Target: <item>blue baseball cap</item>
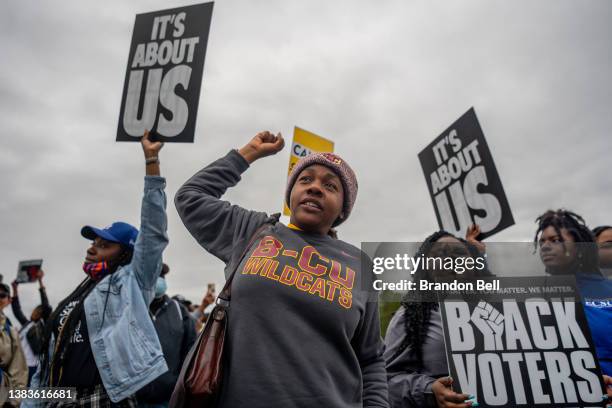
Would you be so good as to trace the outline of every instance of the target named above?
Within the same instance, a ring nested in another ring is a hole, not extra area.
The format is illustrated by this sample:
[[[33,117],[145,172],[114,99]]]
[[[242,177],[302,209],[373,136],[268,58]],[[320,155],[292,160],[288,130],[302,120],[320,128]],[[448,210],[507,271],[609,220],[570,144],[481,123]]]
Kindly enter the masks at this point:
[[[84,226],[81,230],[81,235],[85,238],[93,240],[97,237],[99,237],[108,241],[115,242],[133,248],[135,244],[138,233],[138,229],[128,223],[122,222],[114,222],[113,224],[103,229],[96,228],[91,226]]]

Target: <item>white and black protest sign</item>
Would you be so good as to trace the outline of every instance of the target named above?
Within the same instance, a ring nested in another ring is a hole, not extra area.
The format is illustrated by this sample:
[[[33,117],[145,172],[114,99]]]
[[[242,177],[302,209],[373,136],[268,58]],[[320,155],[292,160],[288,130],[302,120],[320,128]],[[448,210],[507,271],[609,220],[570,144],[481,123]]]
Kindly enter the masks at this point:
[[[528,278],[514,278],[511,285],[504,281],[502,293],[491,296],[481,293],[463,294],[459,297],[447,298],[441,301],[440,308],[442,316],[449,371],[454,380],[455,391],[475,395],[480,407],[601,407],[604,387],[600,368],[582,305],[577,295],[574,277],[564,277],[552,283],[550,277],[532,277]]]
[[[141,14],[136,16],[125,79],[116,141],[138,141],[146,129],[152,131],[158,140],[169,142],[193,142],[205,56],[213,6],[213,2]]]
[[[464,236],[469,226],[475,222],[481,229],[480,240],[514,224],[513,216],[488,146],[473,108],[471,108],[423,150],[418,155],[433,203],[440,228],[458,236]]]

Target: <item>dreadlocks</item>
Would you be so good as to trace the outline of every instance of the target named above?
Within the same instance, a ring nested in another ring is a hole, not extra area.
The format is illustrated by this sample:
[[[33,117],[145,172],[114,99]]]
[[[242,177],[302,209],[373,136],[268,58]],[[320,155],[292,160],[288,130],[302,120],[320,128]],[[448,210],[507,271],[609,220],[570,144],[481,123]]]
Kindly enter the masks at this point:
[[[565,245],[561,230],[564,229],[571,235],[575,243],[579,243],[576,246],[578,262],[576,272],[594,274],[592,273],[600,274],[599,265],[598,252],[595,243],[594,235],[586,225],[583,217],[571,211],[563,209],[559,209],[555,211],[549,210],[540,216],[535,221],[538,225],[534,238],[534,249],[537,248],[539,238],[545,229],[549,227],[553,228],[561,241],[565,250]]]
[[[57,386],[59,380],[56,375],[58,371],[57,368],[61,369],[62,361],[66,354],[68,340],[78,321],[82,311],[85,297],[93,290],[97,282],[87,277],[72,293],[61,302],[52,314],[46,325],[43,340],[43,352],[41,355],[41,369],[49,368],[50,380],[49,386]],[[53,326],[59,315],[72,301],[78,301],[77,305],[72,309],[60,331],[56,340],[52,356],[48,356],[48,350],[53,332]]]
[[[612,226],[604,225],[603,226],[599,226],[593,229],[592,232],[595,238],[598,238],[601,233],[609,229],[612,229]]]
[[[421,366],[423,362],[422,347],[427,331],[432,311],[438,310],[438,302],[427,301],[423,298],[419,291],[411,291],[406,294],[402,300],[401,304],[405,309],[405,313],[404,326],[406,335],[404,341],[400,346],[394,357],[402,353],[405,349],[410,348]],[[478,250],[466,241],[453,235],[448,232],[442,230],[434,233],[426,238],[416,252],[415,257],[427,257],[436,242],[444,237],[451,237],[457,239],[466,246],[472,257],[479,256]],[[414,281],[417,282],[426,278],[424,268],[419,268],[414,275]]]

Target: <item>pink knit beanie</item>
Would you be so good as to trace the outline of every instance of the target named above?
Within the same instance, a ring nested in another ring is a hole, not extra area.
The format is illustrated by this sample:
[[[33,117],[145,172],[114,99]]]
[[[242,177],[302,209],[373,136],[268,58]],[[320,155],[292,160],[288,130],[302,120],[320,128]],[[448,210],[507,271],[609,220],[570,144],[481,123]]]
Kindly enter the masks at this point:
[[[343,209],[344,217],[336,220],[332,226],[334,227],[340,224],[347,219],[352,209],[356,199],[358,188],[357,180],[355,174],[349,165],[342,158],[335,154],[327,152],[322,153],[312,153],[298,161],[293,168],[289,176],[286,190],[285,199],[288,207],[289,206],[291,191],[296,181],[299,174],[306,168],[315,164],[323,165],[334,171],[340,179],[342,184],[344,193],[343,202]]]

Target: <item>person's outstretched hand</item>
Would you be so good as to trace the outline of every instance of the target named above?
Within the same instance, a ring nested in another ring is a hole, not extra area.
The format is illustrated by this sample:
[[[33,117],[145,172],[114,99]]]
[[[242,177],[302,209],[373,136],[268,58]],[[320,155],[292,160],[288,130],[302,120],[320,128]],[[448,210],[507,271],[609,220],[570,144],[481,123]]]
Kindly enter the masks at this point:
[[[209,291],[207,293],[202,300],[201,305],[203,308],[204,309],[215,302],[215,298],[214,293],[213,293]]]
[[[249,164],[253,163],[254,161],[264,157],[278,153],[284,146],[284,140],[280,132],[276,135],[275,135],[268,131],[263,131],[258,133],[243,147],[238,151]]]
[[[444,377],[436,380],[432,385],[432,390],[438,407],[443,408],[466,408],[479,405],[473,401],[468,394],[456,393],[451,388],[453,381],[451,377]]]
[[[145,158],[146,168],[146,175],[160,175],[159,158],[159,153],[165,143],[158,141],[154,142],[150,140],[150,134],[149,130],[145,130],[143,137],[141,139],[141,143]]]
[[[481,241],[477,239],[481,232],[480,226],[477,224],[472,224],[467,229],[465,238],[467,242],[473,245],[477,248],[480,253],[484,254],[486,251],[486,245]]]
[[[44,286],[43,282],[44,272],[41,268],[38,272],[37,277],[37,279],[39,283],[39,287],[43,288]]]
[[[215,298],[214,293],[209,290],[205,295],[202,300],[202,301],[198,307],[201,313],[204,313],[204,311],[207,307],[215,302]]]
[[[141,139],[141,143],[144,153],[145,159],[157,157],[160,151],[164,144],[163,142],[159,141],[154,142],[150,140],[150,131],[146,129],[143,136]]]

